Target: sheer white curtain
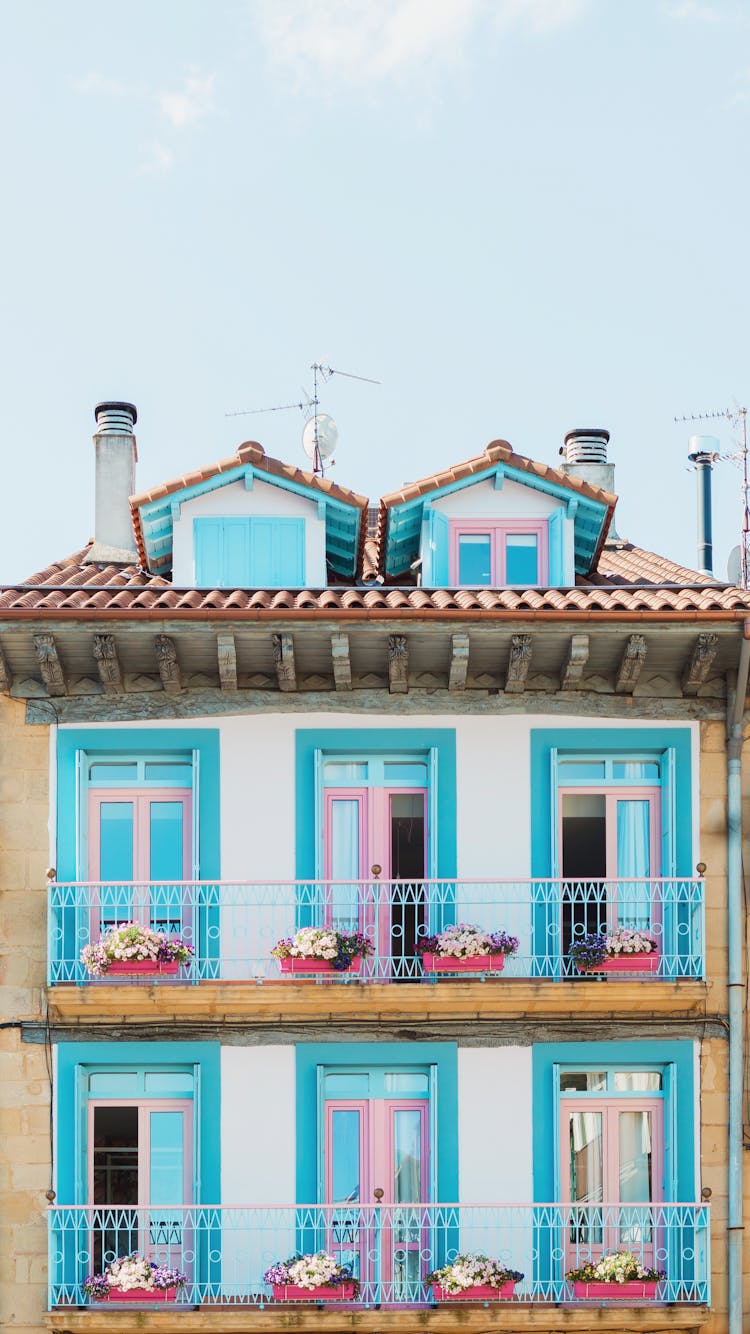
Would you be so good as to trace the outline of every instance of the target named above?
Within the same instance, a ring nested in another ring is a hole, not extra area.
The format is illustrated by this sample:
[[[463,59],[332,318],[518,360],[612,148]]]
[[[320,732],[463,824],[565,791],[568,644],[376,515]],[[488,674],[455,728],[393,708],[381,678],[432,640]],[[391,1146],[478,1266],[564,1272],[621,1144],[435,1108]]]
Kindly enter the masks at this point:
[[[651,874],[650,839],[650,804],[648,800],[636,799],[622,799],[617,801],[617,853],[618,875],[628,879],[648,880]],[[619,925],[636,929],[648,929],[650,922],[650,890],[648,885],[636,885],[621,882],[619,886]]]

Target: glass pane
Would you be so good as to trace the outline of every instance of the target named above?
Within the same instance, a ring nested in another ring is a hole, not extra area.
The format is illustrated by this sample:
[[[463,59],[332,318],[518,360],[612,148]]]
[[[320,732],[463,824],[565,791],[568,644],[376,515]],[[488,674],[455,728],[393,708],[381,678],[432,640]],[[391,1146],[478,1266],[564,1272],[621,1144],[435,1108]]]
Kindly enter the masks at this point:
[[[538,581],[538,540],[535,534],[508,534],[505,543],[505,583],[510,584],[521,584],[536,585]]]
[[[401,1093],[405,1096],[415,1096],[426,1095],[429,1090],[429,1077],[426,1073],[410,1072],[386,1072],[384,1076],[384,1089],[387,1094]]]
[[[421,1130],[422,1117],[418,1109],[394,1110],[394,1170],[393,1199],[396,1204],[418,1202],[421,1198],[421,1161],[422,1157]]]
[[[184,807],[182,801],[152,801],[150,805],[150,877],[155,880],[182,880],[184,873],[184,844],[183,837]]]
[[[145,781],[158,782],[171,785],[192,786],[192,764],[185,762],[174,761],[176,762],[147,762],[145,766]]]
[[[120,786],[129,785],[138,782],[138,767],[136,762],[98,762],[90,764],[89,773],[89,780],[93,786],[101,784]]]
[[[651,813],[650,802],[646,800],[617,800],[617,874],[628,879],[647,879],[652,874],[650,838],[651,830]],[[638,929],[649,929],[651,913],[650,887],[625,883],[618,885],[618,922],[620,926]]]
[[[367,1098],[369,1091],[369,1075],[365,1073],[345,1073],[341,1074],[325,1073],[325,1096],[330,1099],[339,1098]]]
[[[384,778],[385,786],[402,783],[414,786],[426,786],[427,776],[427,767],[425,763],[419,762],[398,761],[398,762],[384,762]]]
[[[361,1188],[360,1175],[360,1129],[361,1115],[358,1110],[333,1110],[332,1115],[332,1201],[337,1203],[359,1201]]]
[[[594,782],[605,780],[605,761],[567,760],[560,760],[558,765],[561,784],[573,779]]]
[[[561,1072],[560,1079],[560,1088],[562,1092],[597,1092],[606,1091],[607,1083],[607,1072],[591,1071]]]
[[[662,1076],[660,1072],[654,1071],[633,1071],[629,1072],[617,1072],[614,1076],[614,1090],[620,1092],[658,1092],[662,1090]]]
[[[400,796],[392,795],[390,799],[391,827],[391,870],[393,879],[422,879],[425,873],[424,856],[425,820],[424,816],[425,804],[422,794]]]
[[[132,802],[102,802],[99,809],[100,833],[100,878],[105,881],[115,881],[120,882],[133,880],[133,824],[134,818]]]
[[[368,771],[366,763],[348,762],[340,761],[334,762],[325,762],[324,769],[324,781],[331,786],[344,786],[350,784],[359,784],[367,781]]]
[[[489,534],[460,534],[458,541],[458,583],[464,585],[489,585],[491,581],[491,538]]]
[[[582,1111],[570,1113],[569,1120],[571,1200],[578,1203],[599,1202],[603,1199],[602,1120],[601,1112]]]
[[[179,1093],[193,1093],[193,1075],[188,1071],[182,1072],[154,1072],[145,1074],[145,1091],[152,1096]]]
[[[184,1113],[180,1111],[155,1111],[150,1113],[150,1204],[155,1205],[185,1204],[184,1193]]]
[[[564,794],[562,800],[562,872],[564,877],[572,879],[605,878],[607,873],[606,854],[606,801],[604,795],[590,795]]]
[[[617,779],[626,779],[634,781],[641,781],[658,782],[660,778],[660,769],[657,761],[629,760],[631,761],[614,761],[613,766],[613,777]]]
[[[332,881],[356,881],[360,873],[360,834],[359,830],[360,802],[354,799],[334,799],[331,803],[330,830],[331,844],[329,857],[330,873]],[[359,925],[358,892],[357,884],[336,884],[331,889],[332,900],[331,911],[332,925],[342,931],[356,931]]]
[[[619,1199],[621,1204],[635,1204],[650,1203],[652,1199],[652,1118],[650,1112],[643,1110],[619,1113],[618,1119],[619,1161]],[[633,1246],[651,1242],[650,1219],[639,1210],[635,1215],[624,1215],[620,1227],[620,1244]]]
[[[117,1096],[123,1098],[136,1096],[141,1090],[139,1086],[139,1077],[137,1073],[115,1072],[101,1072],[93,1073],[89,1076],[88,1085],[90,1094],[102,1096]]]
[[[111,1106],[94,1108],[93,1149],[93,1203],[100,1205],[137,1205],[138,1198],[138,1107]]]

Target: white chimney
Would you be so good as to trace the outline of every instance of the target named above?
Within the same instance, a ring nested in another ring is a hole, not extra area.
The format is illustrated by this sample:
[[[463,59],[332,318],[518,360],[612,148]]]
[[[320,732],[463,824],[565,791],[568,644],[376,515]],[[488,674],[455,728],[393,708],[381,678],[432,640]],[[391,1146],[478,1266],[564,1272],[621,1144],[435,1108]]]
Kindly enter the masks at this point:
[[[562,467],[564,471],[610,493],[615,495],[614,464],[608,461],[608,445],[610,437],[609,431],[603,428],[578,428],[567,433],[564,438],[564,445],[560,451],[564,459]],[[607,542],[620,541],[616,531],[613,519],[608,532]]]
[[[129,499],[135,492],[135,468],[137,453],[134,426],[137,420],[137,410],[131,403],[107,401],[98,404],[95,409],[97,429],[93,438],[95,447],[95,541],[84,559],[85,563],[131,564],[138,559],[133,532]]]

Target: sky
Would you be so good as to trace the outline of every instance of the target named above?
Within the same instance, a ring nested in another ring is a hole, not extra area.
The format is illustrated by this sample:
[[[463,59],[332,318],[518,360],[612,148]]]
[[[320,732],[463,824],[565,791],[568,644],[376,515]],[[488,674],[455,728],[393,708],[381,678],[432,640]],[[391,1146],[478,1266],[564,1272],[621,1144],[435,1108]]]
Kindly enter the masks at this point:
[[[321,409],[332,413],[340,430],[333,479],[373,498],[477,453],[492,439],[506,438],[518,452],[555,465],[566,430],[594,426],[610,429],[621,536],[690,565],[696,565],[695,477],[686,459],[692,432],[716,434],[723,455],[736,453],[739,431],[728,417],[690,424],[673,419],[748,405],[748,235],[750,112],[750,4],[745,0],[117,0],[0,0],[0,131],[4,186],[0,223],[1,436],[0,584],[17,581],[80,548],[93,532],[93,408],[100,399],[127,399],[138,405],[138,490],[232,454],[242,440],[259,439],[268,453],[305,467],[299,408],[236,417],[228,414],[299,402],[312,391],[312,362],[380,381],[377,386],[333,375],[321,388]],[[729,456],[714,469],[715,570],[723,578],[741,527],[741,472]]]

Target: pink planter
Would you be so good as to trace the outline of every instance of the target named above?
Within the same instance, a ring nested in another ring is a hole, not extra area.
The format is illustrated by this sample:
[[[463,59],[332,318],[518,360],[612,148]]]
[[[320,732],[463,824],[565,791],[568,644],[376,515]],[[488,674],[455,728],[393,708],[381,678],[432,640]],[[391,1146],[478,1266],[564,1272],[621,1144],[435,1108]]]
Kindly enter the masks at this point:
[[[179,961],[161,962],[153,960],[145,960],[141,961],[131,960],[122,961],[117,960],[112,962],[106,972],[102,975],[105,979],[111,976],[176,976],[180,967]]]
[[[436,1301],[489,1301],[503,1300],[514,1297],[515,1280],[508,1280],[499,1287],[495,1287],[487,1285],[475,1285],[458,1293],[450,1292],[438,1284],[432,1283],[433,1296]]]
[[[597,966],[579,970],[588,973],[654,973],[658,972],[660,961],[660,951],[656,950],[649,953],[639,954],[627,954],[617,955],[606,958]]]
[[[176,1287],[171,1287],[166,1289],[146,1289],[138,1288],[122,1291],[112,1288],[109,1297],[104,1299],[108,1301],[122,1303],[138,1302],[142,1303],[167,1302],[174,1302],[176,1298]]]
[[[355,1284],[352,1280],[333,1285],[323,1285],[314,1289],[309,1289],[294,1285],[272,1284],[274,1301],[303,1301],[307,1302],[332,1301],[345,1301],[352,1300],[355,1295]]]
[[[423,970],[425,974],[442,972],[459,973],[479,973],[498,972],[503,971],[506,957],[504,953],[498,953],[466,958],[445,957],[434,953],[427,952],[422,955]]]
[[[360,972],[362,963],[362,956],[354,957],[349,968],[345,970],[334,969],[331,960],[319,959],[308,959],[289,956],[279,960],[280,969],[283,974],[310,975],[329,974],[342,976]]]
[[[594,1300],[654,1300],[658,1282],[631,1281],[623,1283],[596,1281],[591,1282],[573,1281],[573,1288],[575,1299]]]

